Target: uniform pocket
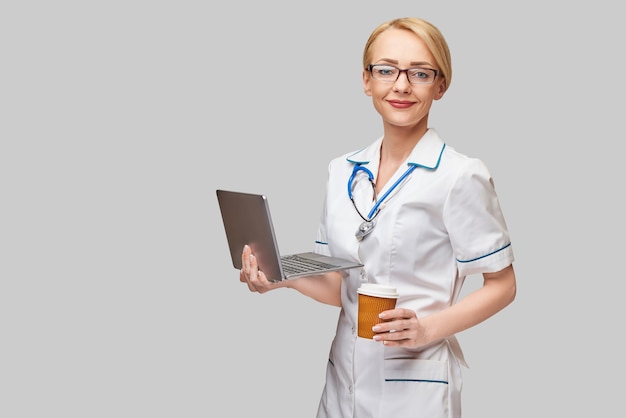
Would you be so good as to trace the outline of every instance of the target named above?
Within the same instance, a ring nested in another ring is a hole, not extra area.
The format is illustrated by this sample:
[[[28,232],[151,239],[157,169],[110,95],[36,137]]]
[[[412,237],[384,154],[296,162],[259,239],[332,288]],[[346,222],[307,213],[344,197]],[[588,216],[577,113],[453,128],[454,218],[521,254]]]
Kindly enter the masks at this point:
[[[418,359],[389,359],[384,361],[384,392],[381,416],[399,418],[415,418],[419,417],[438,418],[448,417],[448,366],[446,362]]]

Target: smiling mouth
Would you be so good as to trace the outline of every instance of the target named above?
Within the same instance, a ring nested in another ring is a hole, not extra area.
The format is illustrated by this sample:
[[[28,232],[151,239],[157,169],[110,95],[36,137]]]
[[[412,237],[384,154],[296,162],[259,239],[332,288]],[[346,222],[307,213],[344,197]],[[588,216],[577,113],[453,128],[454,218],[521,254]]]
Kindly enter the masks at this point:
[[[387,102],[391,103],[389,104],[395,107],[406,108],[412,106],[414,103],[410,101],[401,101],[391,100]]]

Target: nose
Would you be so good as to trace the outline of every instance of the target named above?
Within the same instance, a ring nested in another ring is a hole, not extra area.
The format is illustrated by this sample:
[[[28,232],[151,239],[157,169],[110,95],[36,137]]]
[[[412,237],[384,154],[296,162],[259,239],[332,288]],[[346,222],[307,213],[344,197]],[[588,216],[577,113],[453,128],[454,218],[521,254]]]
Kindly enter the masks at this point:
[[[406,69],[404,70],[400,70],[398,77],[394,84],[394,89],[397,91],[407,92],[409,91],[411,87],[411,83],[409,82],[408,75],[408,70]]]

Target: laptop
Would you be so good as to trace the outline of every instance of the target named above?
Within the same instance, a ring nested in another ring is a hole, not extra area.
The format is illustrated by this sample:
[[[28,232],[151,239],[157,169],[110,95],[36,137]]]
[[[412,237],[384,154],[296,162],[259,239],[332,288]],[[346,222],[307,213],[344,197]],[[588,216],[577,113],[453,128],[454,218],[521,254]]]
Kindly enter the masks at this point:
[[[270,213],[268,200],[265,195],[217,189],[216,192],[233,266],[237,269],[242,269],[241,257],[244,245],[248,244],[258,261],[259,269],[264,272],[268,280],[275,282],[298,277],[353,268],[363,266],[359,262],[308,252],[285,255],[280,254]]]

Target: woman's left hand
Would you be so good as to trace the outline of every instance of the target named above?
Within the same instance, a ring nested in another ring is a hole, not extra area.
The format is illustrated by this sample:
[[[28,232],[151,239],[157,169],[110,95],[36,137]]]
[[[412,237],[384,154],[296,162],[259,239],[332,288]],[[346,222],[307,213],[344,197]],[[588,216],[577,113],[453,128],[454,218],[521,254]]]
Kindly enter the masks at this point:
[[[393,346],[413,348],[419,347],[427,343],[425,330],[417,316],[415,311],[409,309],[399,308],[382,312],[379,317],[383,322],[378,324],[373,327],[374,335],[373,340],[380,341],[387,346]]]

